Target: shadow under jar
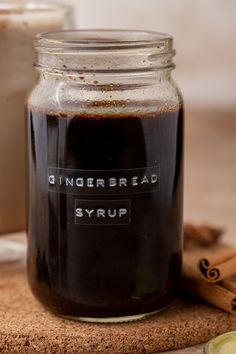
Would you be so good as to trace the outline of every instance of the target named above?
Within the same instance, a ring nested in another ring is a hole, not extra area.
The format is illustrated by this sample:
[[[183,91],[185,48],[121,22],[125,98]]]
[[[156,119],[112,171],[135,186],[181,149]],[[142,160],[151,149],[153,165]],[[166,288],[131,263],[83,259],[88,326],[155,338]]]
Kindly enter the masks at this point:
[[[28,278],[33,292],[40,302],[57,315],[80,320],[98,322],[118,322],[143,318],[168,306],[174,297],[181,270],[183,174],[183,106],[180,92],[171,77],[173,50],[171,37],[163,33],[107,30],[65,31],[38,35],[35,42],[36,54],[36,67],[40,72],[40,80],[29,97],[28,106],[29,215],[28,228]]]

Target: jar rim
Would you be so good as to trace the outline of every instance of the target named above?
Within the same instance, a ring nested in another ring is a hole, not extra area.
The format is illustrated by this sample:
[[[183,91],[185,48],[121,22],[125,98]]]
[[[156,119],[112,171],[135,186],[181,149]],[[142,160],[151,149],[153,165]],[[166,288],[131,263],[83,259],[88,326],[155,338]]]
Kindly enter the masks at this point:
[[[64,11],[66,12],[71,10],[71,6],[61,3],[45,1],[39,2],[41,3],[34,1],[27,1],[19,2],[15,0],[16,1],[6,1],[0,2],[0,18],[1,16],[12,15],[24,15],[27,13],[42,13],[54,11],[58,10],[59,11]]]
[[[173,37],[166,33],[150,31],[131,30],[111,29],[83,29],[79,30],[66,30],[51,32],[39,33],[35,39],[35,47],[38,48],[43,47],[49,50],[54,49],[87,50],[89,51],[94,50],[126,49],[147,48],[156,48],[164,52],[169,51],[172,46]]]

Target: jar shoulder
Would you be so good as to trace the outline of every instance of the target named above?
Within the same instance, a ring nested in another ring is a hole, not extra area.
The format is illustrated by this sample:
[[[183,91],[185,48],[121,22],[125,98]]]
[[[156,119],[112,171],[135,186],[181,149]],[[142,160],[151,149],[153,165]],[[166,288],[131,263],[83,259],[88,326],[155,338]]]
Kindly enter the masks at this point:
[[[35,87],[31,92],[28,99],[28,106],[35,107],[43,110],[68,111],[76,112],[81,111],[108,111],[112,109],[118,110],[127,108],[131,106],[136,109],[140,109],[141,106],[144,109],[151,110],[163,105],[177,106],[183,103],[182,93],[176,83],[171,77],[167,80],[154,80],[147,82],[129,82],[121,83],[105,84],[96,80],[91,83],[81,82],[84,79],[66,80],[58,77],[52,78],[50,77],[46,79],[40,79]]]

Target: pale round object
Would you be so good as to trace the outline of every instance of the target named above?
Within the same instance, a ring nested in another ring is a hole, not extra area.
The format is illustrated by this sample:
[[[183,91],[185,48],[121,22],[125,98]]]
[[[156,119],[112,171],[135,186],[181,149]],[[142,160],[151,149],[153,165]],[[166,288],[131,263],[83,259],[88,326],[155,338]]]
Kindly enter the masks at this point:
[[[236,331],[232,331],[234,332],[229,332],[219,336],[209,341],[206,345],[204,350],[204,354],[231,354],[236,353]]]

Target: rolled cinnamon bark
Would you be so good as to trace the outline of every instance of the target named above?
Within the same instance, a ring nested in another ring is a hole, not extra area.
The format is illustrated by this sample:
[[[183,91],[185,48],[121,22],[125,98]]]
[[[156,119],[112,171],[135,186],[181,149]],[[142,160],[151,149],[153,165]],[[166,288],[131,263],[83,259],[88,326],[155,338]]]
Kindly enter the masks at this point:
[[[206,248],[204,247],[191,249],[184,252],[184,259],[185,263],[193,268],[199,274],[206,280],[210,282],[218,282],[228,278],[236,274],[236,248],[234,248],[220,244],[219,244]]]
[[[201,278],[197,275],[195,270],[185,264],[183,267],[182,279],[181,284],[181,289],[198,297],[204,300],[210,304],[215,306],[232,314],[236,314],[236,292],[234,292],[229,289],[230,285],[228,283],[228,288],[224,287],[224,283],[211,283]],[[236,285],[234,284],[234,285],[236,289]]]
[[[236,284],[235,280],[230,279],[226,279],[228,280],[225,280],[221,282],[220,283],[221,286],[227,289],[236,294]]]
[[[217,282],[222,280],[228,278],[236,273],[236,249],[232,248],[225,248],[221,245],[220,249],[208,249],[208,255],[204,256],[199,259],[198,266],[201,273],[204,278],[208,281],[213,282]]]

